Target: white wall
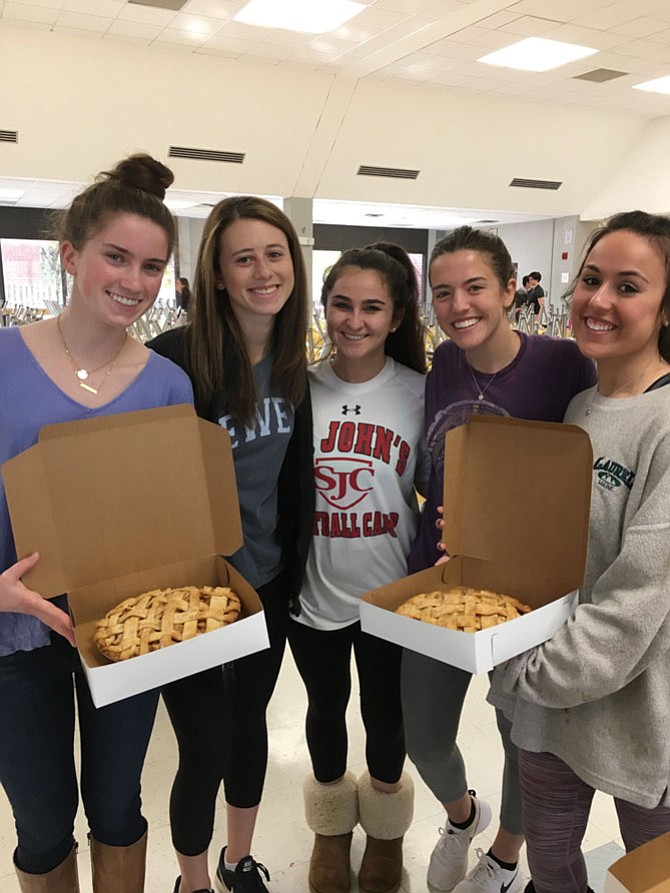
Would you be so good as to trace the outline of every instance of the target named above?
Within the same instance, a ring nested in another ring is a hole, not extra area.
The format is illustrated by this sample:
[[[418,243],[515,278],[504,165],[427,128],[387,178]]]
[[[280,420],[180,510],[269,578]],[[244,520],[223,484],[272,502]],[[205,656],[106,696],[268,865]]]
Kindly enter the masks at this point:
[[[670,118],[665,117],[650,121],[641,139],[635,139],[628,156],[618,169],[616,178],[608,180],[605,185],[583,209],[582,216],[588,219],[597,219],[619,212],[639,208],[654,213],[668,213],[670,209],[670,167],[668,160],[670,145]]]
[[[7,80],[0,92],[0,129],[19,130],[19,145],[0,143],[0,175],[81,181],[130,152],[142,149],[164,158],[170,144],[246,152],[244,165],[171,159],[178,188],[457,207],[525,211],[553,217],[584,213],[596,205],[605,209],[642,203],[654,193],[649,164],[664,168],[670,121],[652,122],[623,115],[412,85],[398,80],[367,78],[358,80],[335,73],[176,52],[167,48],[24,29],[3,22],[0,28],[0,57]],[[421,172],[416,182],[356,176],[359,164],[418,168]],[[510,189],[512,176],[562,180],[559,191]],[[518,121],[534,120],[534,139],[521,139]],[[670,205],[670,171],[663,177]]]
[[[498,234],[507,246],[513,262],[518,262],[519,284],[524,275],[537,270],[542,274],[542,284],[546,292],[550,292],[552,260],[552,251],[554,228],[553,219],[531,222],[505,225],[498,228]]]
[[[177,217],[178,226],[179,268],[179,275],[188,278],[192,287],[198,252],[205,221],[205,219]]]

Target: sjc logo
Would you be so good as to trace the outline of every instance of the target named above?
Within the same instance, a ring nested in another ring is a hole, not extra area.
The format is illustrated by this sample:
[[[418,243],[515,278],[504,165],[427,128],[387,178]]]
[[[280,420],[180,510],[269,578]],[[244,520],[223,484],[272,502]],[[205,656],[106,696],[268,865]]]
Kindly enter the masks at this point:
[[[343,457],[341,458],[318,458],[315,463],[315,482],[317,491],[326,501],[330,505],[340,510],[349,510],[361,502],[372,488],[372,481],[374,477],[374,470],[372,460]]]

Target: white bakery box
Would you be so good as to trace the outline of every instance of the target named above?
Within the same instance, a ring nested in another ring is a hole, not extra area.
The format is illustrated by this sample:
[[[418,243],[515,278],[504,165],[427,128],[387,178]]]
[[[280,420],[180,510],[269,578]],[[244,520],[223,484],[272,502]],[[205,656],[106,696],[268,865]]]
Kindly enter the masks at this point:
[[[575,611],[584,574],[587,546],[593,457],[588,434],[576,426],[473,414],[469,422],[447,433],[445,443],[444,497],[445,514],[442,538],[451,560],[366,593],[360,603],[362,630],[475,674],[489,671],[496,665],[547,640]],[[393,612],[412,595],[446,589],[458,585],[472,586],[512,595],[533,608],[530,613],[492,628],[472,633],[443,629]]]
[[[243,544],[230,439],[222,427],[199,419],[190,405],[180,405],[47,426],[40,431],[38,444],[1,466],[18,556],[25,556],[36,550],[41,554],[37,565],[22,578],[27,586],[48,598],[67,592],[77,645],[95,705],[99,707],[269,647],[265,618],[258,595],[237,571],[219,555],[231,555]],[[243,608],[234,624],[157,651],[120,662],[111,662],[98,651],[93,641],[97,621],[122,600],[151,589],[186,586],[229,586],[239,594]]]

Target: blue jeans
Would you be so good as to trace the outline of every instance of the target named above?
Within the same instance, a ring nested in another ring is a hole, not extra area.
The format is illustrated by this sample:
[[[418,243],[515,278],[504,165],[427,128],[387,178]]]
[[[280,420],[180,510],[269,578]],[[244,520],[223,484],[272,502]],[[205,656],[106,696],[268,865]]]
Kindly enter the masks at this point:
[[[78,787],[74,757],[75,692],[81,744],[81,795],[90,830],[95,839],[110,846],[129,846],[143,835],[147,826],[141,812],[140,777],[157,707],[158,691],[152,691],[96,710],[76,651],[61,637],[54,632],[51,645],[28,652],[18,652],[0,659],[0,780],[13,810],[18,840],[15,858],[17,866],[28,873],[43,874],[60,864],[72,848],[74,823],[78,805]]]

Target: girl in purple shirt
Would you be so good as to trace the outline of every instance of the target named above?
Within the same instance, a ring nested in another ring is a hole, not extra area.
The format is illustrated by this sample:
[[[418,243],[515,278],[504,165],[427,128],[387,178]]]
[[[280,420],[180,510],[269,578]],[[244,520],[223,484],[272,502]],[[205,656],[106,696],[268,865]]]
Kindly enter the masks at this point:
[[[427,444],[432,463],[427,502],[421,518],[419,534],[408,563],[411,574],[435,564],[442,553],[438,549],[438,508],[442,503],[445,433],[466,422],[473,412],[561,422],[572,396],[595,383],[595,367],[581,355],[574,342],[542,336],[526,336],[512,329],[507,315],[514,302],[516,285],[510,254],[498,236],[463,226],[435,244],[430,261],[429,276],[437,322],[449,339],[438,347],[426,383],[425,412]],[[480,852],[479,864],[466,876],[471,841],[491,822],[491,807],[469,790],[464,761],[456,741],[461,711],[471,676],[467,672],[409,650],[403,651],[402,690],[407,751],[427,785],[444,807],[447,815],[430,859],[427,882],[437,890],[458,893],[516,893],[524,886],[518,869],[518,855],[523,842],[517,752],[509,737],[509,725],[501,711],[496,715],[505,753],[499,830],[488,853]],[[542,456],[528,456],[529,475],[541,464]],[[519,541],[532,541],[533,531],[519,530]]]

